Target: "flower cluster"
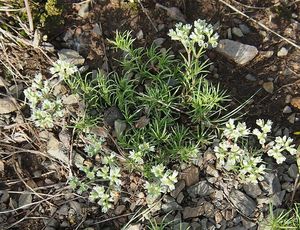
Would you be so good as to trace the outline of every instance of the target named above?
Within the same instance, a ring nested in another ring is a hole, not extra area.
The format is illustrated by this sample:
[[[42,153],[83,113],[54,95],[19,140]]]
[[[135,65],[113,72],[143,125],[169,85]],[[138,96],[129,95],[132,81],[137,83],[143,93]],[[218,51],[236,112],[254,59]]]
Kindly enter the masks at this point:
[[[210,44],[212,47],[216,47],[218,43],[218,37],[219,37],[217,33],[214,33],[212,25],[205,22],[207,21],[199,19],[198,20],[194,22],[194,28],[192,32],[192,25],[188,24],[184,25],[181,23],[177,23],[175,26],[175,30],[171,29],[168,35],[170,36],[172,40],[176,40],[181,42],[187,50],[188,49],[192,49],[196,43],[200,47],[207,48]]]
[[[99,137],[95,135],[87,135],[87,139],[88,143],[85,147],[85,152],[91,157],[93,157],[100,153],[100,152],[103,148],[103,144],[105,141],[106,140],[102,137]]]
[[[54,64],[53,62],[53,67],[50,68],[50,72],[55,76],[57,76],[61,79],[67,79],[72,75],[77,72],[78,72],[78,68],[74,65],[66,61],[58,59]]]
[[[113,202],[115,201],[116,195],[121,189],[122,184],[121,177],[121,169],[117,165],[116,154],[112,152],[104,156],[103,156],[101,161],[102,165],[100,168],[96,167],[83,166],[79,169],[85,173],[86,178],[81,182],[77,177],[73,177],[68,180],[69,184],[72,189],[77,191],[77,193],[81,194],[84,192],[89,192],[89,199],[93,202],[97,202],[102,208],[102,212],[105,213],[111,208],[113,207]],[[100,185],[90,186],[95,184],[99,179],[105,185]],[[89,140],[96,140],[96,136],[89,136]]]
[[[24,90],[24,94],[32,110],[32,114],[31,118],[35,123],[36,126],[43,128],[53,128],[55,122],[64,116],[64,112],[62,102],[60,99],[53,99],[55,98],[51,93],[50,80],[43,80],[42,74],[38,73],[35,77],[33,81],[32,86]]]
[[[268,133],[271,133],[272,122],[269,120],[266,122],[260,119],[256,123],[261,129],[255,129],[251,132],[247,127],[245,123],[239,123],[236,125],[233,119],[230,119],[226,125],[223,134],[224,139],[214,148],[215,153],[218,160],[217,163],[218,168],[223,168],[228,171],[232,171],[238,173],[238,176],[245,182],[257,183],[258,180],[262,180],[265,169],[262,158],[262,154],[265,153],[274,158],[278,164],[279,164],[285,161],[284,151],[294,155],[298,151],[293,147],[296,145],[291,145],[293,139],[285,137],[276,137],[275,141],[271,141],[267,143]],[[250,135],[256,136],[261,146],[261,149],[256,150],[255,153],[250,153],[247,149],[239,147],[239,139],[248,137]]]
[[[161,164],[158,165],[151,168],[151,172],[155,178],[153,182],[149,183],[148,180],[145,184],[145,188],[147,191],[147,200],[148,204],[151,204],[160,197],[161,193],[164,193],[169,192],[175,189],[175,183],[177,182],[177,178],[178,172],[176,171],[166,170],[165,166]]]
[[[151,152],[155,152],[155,150],[154,146],[150,146],[150,144],[148,143],[144,143],[139,145],[137,150],[133,150],[129,152],[129,156],[128,156],[130,160],[131,161],[135,164],[142,165],[144,162],[143,158],[146,154]]]

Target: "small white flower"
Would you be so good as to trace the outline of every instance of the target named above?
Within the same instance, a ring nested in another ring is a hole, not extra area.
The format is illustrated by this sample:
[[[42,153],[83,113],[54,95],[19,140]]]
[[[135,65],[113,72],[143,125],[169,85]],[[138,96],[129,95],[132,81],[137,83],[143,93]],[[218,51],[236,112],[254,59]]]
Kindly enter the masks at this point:
[[[129,152],[129,158],[135,162],[133,163],[136,163],[142,165],[144,163],[143,156],[144,155],[143,152],[139,151],[135,151],[133,150]]]
[[[120,187],[122,183],[120,179],[119,178],[121,177],[120,168],[118,167],[112,167],[110,170],[109,181],[110,179],[110,185],[114,186],[114,185],[118,188]]]
[[[161,164],[160,164],[156,166],[152,166],[151,171],[154,175],[155,177],[159,178],[163,177],[164,172],[165,168],[166,167]]]
[[[112,151],[110,155],[105,155],[102,159],[102,163],[106,165],[114,165],[116,162],[116,154],[113,152]]]
[[[104,166],[100,168],[100,172],[99,170],[96,175],[98,176],[96,177],[100,177],[104,179],[104,180],[108,180],[110,178],[109,176],[109,172],[110,168],[106,165],[104,165]]]
[[[161,181],[162,186],[163,186],[167,189],[165,190],[169,192],[175,189],[175,184],[177,181],[177,177],[178,173],[177,171],[173,171],[172,175],[170,171],[167,171],[161,179],[160,181]]]
[[[261,144],[263,147],[266,142],[267,134],[258,130],[259,129],[254,129],[252,132],[253,134],[257,136],[258,139],[260,144]]]
[[[147,181],[144,186],[147,191],[147,200],[149,203],[153,203],[161,194],[162,190],[161,185],[160,185],[156,183],[150,183]]]

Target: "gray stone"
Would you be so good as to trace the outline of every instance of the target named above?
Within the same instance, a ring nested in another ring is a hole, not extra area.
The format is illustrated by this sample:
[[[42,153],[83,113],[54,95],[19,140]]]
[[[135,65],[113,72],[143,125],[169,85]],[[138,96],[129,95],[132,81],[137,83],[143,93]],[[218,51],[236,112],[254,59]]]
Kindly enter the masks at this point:
[[[190,230],[202,230],[203,229],[200,223],[194,222],[193,221],[190,225],[191,229],[190,227]]]
[[[288,113],[292,113],[292,111],[291,107],[287,105],[287,106],[284,107],[283,112],[283,113],[288,114]]]
[[[120,205],[115,208],[115,213],[116,215],[120,215],[123,214],[126,209],[126,206],[124,205]]]
[[[24,209],[28,209],[29,208],[31,203],[32,203],[32,195],[27,193],[23,193],[25,194],[21,194],[18,201],[18,206],[19,208],[24,206],[23,210]]]
[[[184,195],[181,191],[177,197],[176,202],[177,200],[177,203],[181,204],[184,198]]]
[[[267,192],[268,194],[269,195],[273,194],[277,192],[280,192],[281,188],[281,185],[278,176],[274,173],[270,172],[266,172],[264,175],[264,180],[260,182],[260,184],[263,190]]]
[[[173,230],[186,230],[190,229],[190,223],[184,222],[183,222],[176,224],[173,228]]]
[[[296,179],[298,172],[298,166],[296,164],[292,164],[289,168],[288,171],[288,175],[292,178]]]
[[[60,59],[66,61],[75,65],[76,65],[80,66],[84,64],[85,60],[77,51],[70,49],[62,49],[58,51],[59,60]]]
[[[270,199],[269,202],[270,203],[276,207],[278,207],[282,205],[282,202],[286,193],[287,192],[283,190],[283,191],[275,193]]]
[[[141,224],[131,224],[125,229],[128,230],[142,230],[143,229]]]
[[[0,114],[7,114],[13,112],[17,110],[17,108],[14,102],[14,99],[9,97],[4,97],[6,98],[0,98]]]
[[[109,108],[104,112],[104,123],[105,123],[110,126],[113,127],[114,127],[114,124],[116,120],[123,120],[124,118],[122,113],[117,107],[113,106]]]
[[[245,34],[245,35],[251,32],[250,28],[246,25],[244,24],[239,24],[239,27],[243,34]]]
[[[256,198],[257,196],[261,195],[262,192],[258,184],[250,183],[246,184],[245,185],[244,183],[243,188],[246,194],[252,197],[252,198]]]
[[[282,57],[287,55],[288,53],[288,49],[287,49],[284,47],[283,47],[278,51],[277,55],[278,57]]]
[[[190,197],[195,198],[199,196],[200,197],[209,195],[213,193],[214,191],[214,190],[209,184],[207,181],[201,181],[187,189],[187,191],[190,196]]]
[[[233,41],[228,39],[224,39],[219,41],[219,44],[217,48],[216,47],[217,52],[218,52],[226,57],[231,60],[241,65],[247,64],[249,62],[258,54],[258,51],[256,47],[245,44],[239,43],[241,42]]]
[[[238,208],[238,210],[242,212],[245,216],[250,217],[252,216],[256,208],[256,202],[251,198],[242,192],[238,190],[232,190],[229,195],[229,199],[233,204],[234,206]]]
[[[218,169],[217,171],[216,168],[212,165],[208,164],[210,165],[207,165],[206,172],[207,174],[212,176],[215,177],[219,177]]]
[[[232,39],[232,32],[231,28],[228,28],[227,31],[227,37],[228,39]]]
[[[167,213],[171,211],[182,210],[183,210],[182,205],[181,207],[178,203],[177,205],[177,202],[173,201],[173,202],[162,204],[162,209],[164,213]]]
[[[177,198],[177,197],[181,191],[185,188],[185,182],[184,180],[180,180],[175,184],[175,188],[170,194],[172,197]]]
[[[156,46],[160,47],[165,41],[167,39],[163,38],[158,38],[153,41],[153,42]]]
[[[144,39],[143,38],[144,35],[142,30],[138,30],[140,31],[136,34],[137,41],[138,40]]]
[[[92,33],[96,36],[102,36],[103,32],[102,34],[102,29],[98,23],[94,24],[92,31]]]
[[[233,29],[232,27],[232,32],[235,36],[239,37],[243,37],[244,35],[240,28],[234,27]]]
[[[242,222],[243,226],[247,229],[250,229],[255,227],[256,225],[256,223],[251,221],[244,218],[243,217]]]
[[[248,74],[244,77],[248,80],[254,82],[257,80],[256,77],[251,74]]]
[[[203,215],[205,211],[203,205],[196,207],[185,207],[182,213],[183,215],[183,219],[193,218],[196,217]]]

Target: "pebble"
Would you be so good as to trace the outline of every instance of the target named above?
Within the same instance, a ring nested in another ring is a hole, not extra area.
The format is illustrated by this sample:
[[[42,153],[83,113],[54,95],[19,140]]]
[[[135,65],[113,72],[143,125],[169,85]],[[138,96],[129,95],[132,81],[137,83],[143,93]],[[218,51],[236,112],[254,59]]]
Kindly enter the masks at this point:
[[[193,218],[196,217],[200,216],[204,214],[204,208],[201,204],[201,206],[195,207],[185,207],[182,214],[183,214],[183,219]]]
[[[244,77],[248,80],[254,82],[257,80],[256,77],[251,74],[248,74]]]
[[[122,215],[120,214],[124,213],[125,209],[126,211],[126,206],[124,205],[119,205],[119,206],[115,208],[115,214],[118,215]]]
[[[139,30],[139,31],[136,35],[137,40],[142,40],[144,35],[142,30]]]
[[[293,107],[299,110],[300,110],[300,97],[295,97],[290,99],[292,100],[290,102]]]
[[[214,177],[219,177],[219,173],[218,170],[216,170],[214,166],[209,164],[206,169],[206,173],[209,175],[213,176]]]
[[[62,49],[58,51],[58,55],[60,59],[66,61],[75,65],[76,65],[80,66],[84,64],[85,60],[77,51],[70,49]]]
[[[165,41],[167,39],[163,38],[158,38],[154,40],[153,43],[157,46],[159,47],[162,46],[162,45]]]
[[[98,36],[102,36],[103,32],[102,33],[102,29],[98,23],[96,23],[96,25],[95,23],[91,32],[95,35]]]
[[[288,175],[292,178],[296,179],[298,172],[298,166],[296,164],[292,164],[289,168],[288,171]]]
[[[283,113],[287,114],[292,112],[292,111],[291,107],[287,105],[287,106],[284,107],[283,112]]]
[[[284,47],[283,47],[278,51],[277,56],[279,57],[283,57],[287,55],[288,54],[288,50]]]
[[[180,194],[179,192],[179,196],[178,194],[176,201],[177,201],[177,203],[181,204],[184,198],[184,195],[182,191]]]
[[[243,37],[244,35],[240,28],[234,27],[233,29],[232,27],[232,32],[235,36],[239,37]]]
[[[255,56],[259,53],[256,47],[227,39],[224,39],[219,41],[219,45],[216,49],[216,51],[238,64],[242,65],[246,64],[256,57]]]
[[[246,194],[252,197],[253,198],[255,198],[259,196],[259,194],[260,196],[262,192],[258,184],[250,183],[246,184],[245,185],[244,183],[243,188]]]
[[[14,102],[14,98],[6,97],[2,98],[0,98],[0,114],[7,114],[13,112],[17,110],[17,108]]]
[[[243,24],[239,24],[239,27],[243,34],[249,34],[251,31],[249,27],[247,25]]]
[[[267,92],[271,94],[272,92],[273,94],[274,88],[274,83],[271,81],[267,82],[264,82],[262,85],[262,86],[265,90]]]
[[[292,115],[288,116],[287,120],[290,122],[288,123],[294,124],[295,123],[296,115],[294,112],[293,114],[290,114]]]

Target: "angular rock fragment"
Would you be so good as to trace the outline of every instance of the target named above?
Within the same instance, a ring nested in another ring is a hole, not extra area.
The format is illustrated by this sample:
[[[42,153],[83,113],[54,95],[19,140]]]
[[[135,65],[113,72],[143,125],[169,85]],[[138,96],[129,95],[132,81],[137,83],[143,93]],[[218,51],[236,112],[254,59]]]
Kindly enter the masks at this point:
[[[246,64],[252,60],[258,53],[258,51],[256,47],[227,39],[224,39],[219,41],[219,45],[216,49],[216,51],[233,61],[240,65],[242,65]]]

